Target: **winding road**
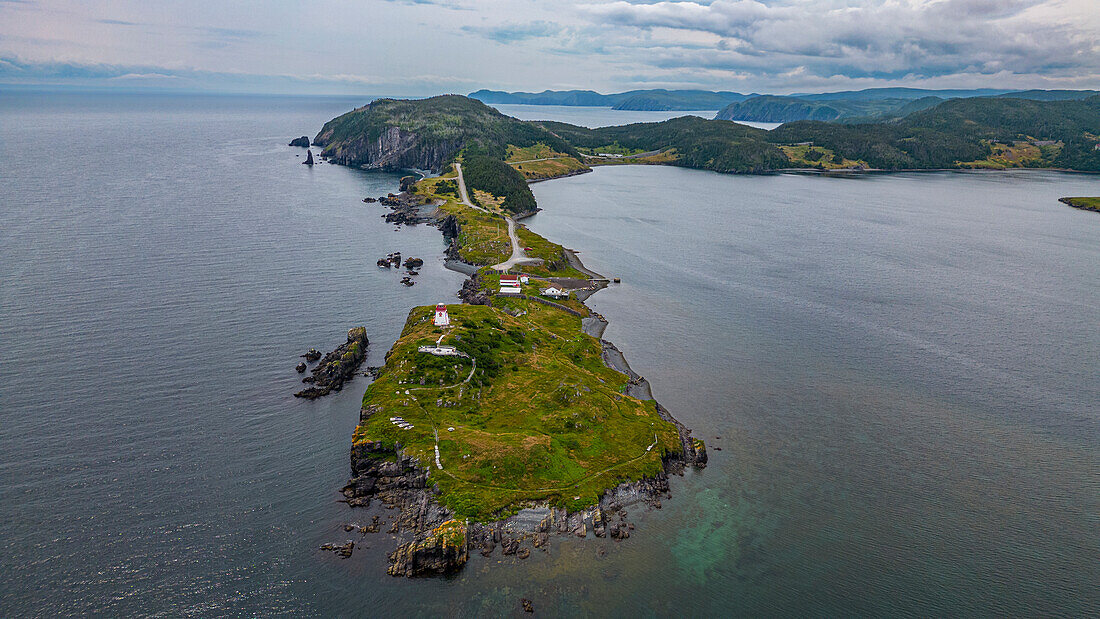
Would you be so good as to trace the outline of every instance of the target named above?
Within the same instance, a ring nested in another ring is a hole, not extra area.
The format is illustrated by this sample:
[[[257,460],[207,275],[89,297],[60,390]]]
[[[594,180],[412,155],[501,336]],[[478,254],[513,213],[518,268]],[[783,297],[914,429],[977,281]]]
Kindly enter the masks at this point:
[[[538,263],[540,259],[528,257],[521,246],[515,230],[515,220],[505,214],[504,218],[507,222],[512,249],[512,253],[508,260],[492,266],[493,270],[507,271],[514,266],[521,264]],[[488,213],[485,209],[474,205],[469,199],[463,176],[461,164],[456,162],[454,166],[456,171],[461,200],[463,204],[480,211]]]

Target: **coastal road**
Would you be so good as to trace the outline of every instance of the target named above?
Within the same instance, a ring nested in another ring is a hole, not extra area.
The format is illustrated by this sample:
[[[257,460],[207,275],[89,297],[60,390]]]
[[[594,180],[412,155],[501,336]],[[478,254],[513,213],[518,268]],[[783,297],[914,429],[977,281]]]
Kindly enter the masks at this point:
[[[458,186],[462,203],[467,206],[482,212],[489,213],[485,209],[475,205],[470,200],[467,191],[462,172],[461,164],[456,162],[454,165],[457,175]]]
[[[518,237],[515,230],[516,223],[511,217],[505,216],[508,226],[508,232],[511,242],[512,248],[512,252],[509,259],[492,267],[494,270],[507,271],[512,267],[521,264],[537,263],[539,259],[529,258],[525,253],[519,243]]]
[[[515,221],[510,217],[504,216],[507,222],[512,251],[509,259],[492,267],[494,270],[506,271],[515,265],[538,262],[540,259],[533,259],[527,256],[520,245],[518,237],[515,231]],[[489,212],[484,209],[473,204],[469,199],[462,172],[461,164],[456,162],[454,165],[456,172],[461,201],[465,205],[483,212]]]

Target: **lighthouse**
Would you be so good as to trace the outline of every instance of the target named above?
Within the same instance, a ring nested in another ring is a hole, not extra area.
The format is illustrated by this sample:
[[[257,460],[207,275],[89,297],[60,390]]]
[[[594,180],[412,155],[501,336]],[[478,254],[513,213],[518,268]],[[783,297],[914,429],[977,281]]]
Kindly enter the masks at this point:
[[[446,306],[442,303],[438,303],[435,309],[434,318],[434,325],[438,327],[447,327],[450,323],[449,317]]]

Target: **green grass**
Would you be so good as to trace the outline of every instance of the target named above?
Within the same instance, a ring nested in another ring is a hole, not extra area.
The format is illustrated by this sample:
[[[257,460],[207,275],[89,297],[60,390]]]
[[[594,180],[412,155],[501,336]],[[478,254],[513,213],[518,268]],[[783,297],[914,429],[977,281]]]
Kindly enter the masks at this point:
[[[453,178],[441,177],[422,179],[416,186],[416,192],[430,200],[440,202],[439,209],[442,213],[455,216],[460,225],[459,246],[459,255],[466,262],[477,265],[489,265],[496,264],[508,259],[511,254],[511,244],[507,232],[507,223],[503,218],[466,207],[450,189],[454,184]]]
[[[439,485],[441,502],[455,510],[457,517],[484,521],[495,519],[535,500],[576,510],[594,504],[603,492],[624,480],[653,475],[662,470],[661,454],[680,449],[676,428],[660,419],[652,402],[643,402],[621,394],[628,378],[602,364],[599,341],[581,332],[579,318],[532,301],[508,300],[526,313],[516,317],[489,306],[449,305],[453,325],[442,342],[469,352],[478,364],[470,383],[461,383],[473,365],[465,360],[444,360],[416,352],[416,346],[439,338],[431,321],[432,307],[413,308],[401,336],[387,356],[387,363],[363,398],[376,411],[356,428],[354,440],[398,444],[430,471],[431,481]],[[443,471],[434,466],[435,429],[438,433]],[[398,415],[414,425],[412,430],[401,430],[388,420]],[[645,451],[657,435],[657,447]]]
[[[823,169],[834,169],[851,168],[857,166],[866,166],[865,162],[846,159],[841,157],[829,149],[802,144],[797,145],[780,146],[780,148],[790,161],[792,166]]]
[[[498,264],[511,256],[511,243],[507,233],[507,223],[502,217],[472,209],[462,204],[450,189],[455,184],[449,177],[436,177],[420,180],[416,186],[416,192],[430,200],[440,202],[439,211],[455,216],[460,223],[459,255],[465,262],[482,266]],[[562,246],[551,242],[518,224],[517,235],[524,247],[530,247],[529,256],[544,259],[543,265],[524,265],[523,270],[532,274],[550,277],[562,277],[587,278],[584,274],[570,266],[564,256]],[[499,199],[479,191],[483,196],[490,196],[482,200],[484,207],[493,208]]]
[[[523,265],[523,270],[534,275],[539,275],[547,277],[569,277],[581,279],[587,279],[586,275],[570,266],[562,246],[552,242],[520,225],[517,225],[517,236],[527,255],[534,258],[541,258],[544,262],[540,265]]]
[[[1100,212],[1100,197],[1065,197],[1060,199],[1061,202],[1079,209],[1090,210]]]

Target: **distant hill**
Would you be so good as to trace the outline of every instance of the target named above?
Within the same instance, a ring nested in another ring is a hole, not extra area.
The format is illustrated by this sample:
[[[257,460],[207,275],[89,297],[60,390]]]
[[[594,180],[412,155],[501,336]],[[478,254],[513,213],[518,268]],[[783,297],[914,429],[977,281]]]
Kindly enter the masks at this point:
[[[851,118],[874,118],[897,115],[902,110],[912,111],[936,104],[942,100],[935,97],[927,97],[919,99],[843,99],[815,100],[785,96],[775,96],[768,95],[750,98],[744,101],[729,104],[716,115],[716,119],[727,120],[745,120],[759,122],[788,122],[796,120],[809,120],[836,121]]]
[[[638,91],[631,96],[613,105],[613,109],[620,110],[636,110],[659,111],[682,110],[702,110],[719,109],[733,102],[744,100],[750,96],[732,92],[714,92],[698,90],[648,90]]]
[[[855,91],[843,91],[817,94],[811,93],[793,94],[789,96],[807,100],[822,101],[847,100],[852,101],[861,101],[880,99],[906,99],[913,100],[931,96],[944,99],[994,96],[1014,92],[1009,89],[949,89],[937,90],[901,87],[888,87],[884,88],[872,88]]]
[[[974,161],[975,167],[1002,165],[1006,167],[1054,167],[1086,171],[1100,171],[1100,95],[1088,98],[1045,101],[1005,97],[952,99],[928,109],[910,114],[901,119],[872,123],[849,124],[803,121],[788,123],[768,133],[767,139],[778,144],[809,143],[832,152],[847,160],[862,161],[877,169],[902,169],[954,168]]]
[[[782,123],[805,120],[860,122],[903,117],[914,112],[930,108],[947,99],[990,97],[1036,100],[1064,100],[1083,99],[1099,93],[1095,91],[1055,91],[1033,90],[1027,91],[979,90],[928,90],[908,88],[879,88],[866,90],[810,95],[792,95],[784,96],[766,95],[753,97],[740,102],[731,103],[716,115],[716,119]]]
[[[733,92],[716,92],[700,90],[677,90],[651,89],[647,90],[636,90],[606,95],[587,90],[554,91],[548,90],[538,93],[481,90],[471,93],[469,97],[490,104],[515,104],[611,107],[620,110],[702,110],[719,109],[732,102],[739,101],[751,96]]]
[[[1028,90],[1026,91],[1015,91],[998,95],[997,96],[1005,98],[1016,98],[1043,101],[1070,100],[1076,100],[1085,99],[1100,94],[1100,91],[1090,90]]]

